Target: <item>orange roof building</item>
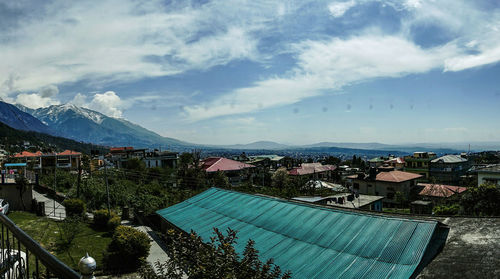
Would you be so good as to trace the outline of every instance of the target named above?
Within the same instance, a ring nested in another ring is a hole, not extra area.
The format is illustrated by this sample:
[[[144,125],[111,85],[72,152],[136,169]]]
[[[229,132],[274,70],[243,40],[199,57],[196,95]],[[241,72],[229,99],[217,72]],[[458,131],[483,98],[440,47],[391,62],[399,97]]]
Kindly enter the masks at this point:
[[[420,191],[419,195],[434,198],[447,198],[452,196],[456,194],[460,194],[468,190],[466,189],[468,188],[464,187],[438,184],[423,183],[419,183],[418,186],[420,186],[425,187]]]

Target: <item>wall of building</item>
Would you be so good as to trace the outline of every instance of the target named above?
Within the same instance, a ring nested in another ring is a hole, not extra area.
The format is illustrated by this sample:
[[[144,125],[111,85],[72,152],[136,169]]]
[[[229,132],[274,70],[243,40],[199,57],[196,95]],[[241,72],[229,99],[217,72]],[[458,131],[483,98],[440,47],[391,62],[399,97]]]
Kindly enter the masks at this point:
[[[18,185],[14,183],[7,184],[0,184],[0,197],[9,203],[9,211],[16,210],[24,210],[31,211],[32,199],[33,199],[32,190],[32,185],[28,185],[21,198],[20,194],[20,190]],[[24,202],[24,208],[22,207]]]
[[[399,191],[399,192],[403,193],[406,198],[409,198],[411,188],[415,185],[415,181],[408,181],[396,183],[379,181],[353,180],[353,187],[358,190],[360,194],[384,196],[383,202],[391,203],[395,203],[394,198],[395,193]]]
[[[481,173],[482,172],[478,172],[478,185],[480,185],[487,182],[495,184],[500,187],[500,173],[489,172],[485,172]]]

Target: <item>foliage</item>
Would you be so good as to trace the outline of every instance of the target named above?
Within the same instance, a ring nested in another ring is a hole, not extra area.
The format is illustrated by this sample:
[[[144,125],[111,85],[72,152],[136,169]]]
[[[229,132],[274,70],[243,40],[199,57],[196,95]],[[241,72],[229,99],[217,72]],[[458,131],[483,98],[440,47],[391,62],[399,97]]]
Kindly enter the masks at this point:
[[[404,207],[407,202],[407,200],[403,192],[399,191],[396,191],[394,195],[394,201],[402,208]]]
[[[77,179],[77,175],[73,174],[66,170],[56,169],[56,191],[61,192],[67,193],[70,189],[76,188]],[[51,172],[41,175],[40,184],[49,188],[54,188],[54,170],[49,171]]]
[[[86,153],[89,153],[92,147],[91,144],[82,143],[72,140],[66,138],[51,136],[47,134],[29,131],[23,131],[14,129],[3,123],[0,123],[0,135],[2,135],[2,144],[4,144],[9,152],[19,152],[24,150],[23,145],[23,141],[29,141],[33,145],[41,147],[42,151],[51,148],[55,146],[62,150],[68,149]]]
[[[212,184],[214,187],[225,188],[229,187],[230,185],[228,177],[224,174],[224,172],[218,170],[214,175],[212,179]]]
[[[93,216],[93,221],[94,225],[98,228],[103,229],[108,227],[108,222],[115,217],[118,217],[116,213],[112,211],[111,210],[111,214],[109,214],[107,209],[102,209],[94,211]]]
[[[97,261],[97,270],[103,271],[102,257],[108,246],[111,241],[111,236],[108,232],[98,231],[94,230],[89,224],[82,222],[80,228],[71,245],[63,247],[60,246],[60,222],[44,217],[35,216],[35,214],[21,211],[14,211],[9,214],[9,218],[20,228],[63,262],[72,268],[78,271],[78,263],[82,256],[87,252]],[[35,262],[35,256],[31,253],[28,254],[30,265]],[[43,271],[43,264],[39,266]]]
[[[194,190],[206,187],[206,178],[205,171],[201,167],[200,160],[201,162],[201,151],[194,149],[192,153],[182,153],[179,157],[178,177],[180,178],[180,184],[182,188],[186,189],[190,189]]]
[[[121,218],[118,216],[113,216],[108,220],[107,225],[108,230],[113,231],[121,224]]]
[[[63,203],[66,212],[66,216],[76,216],[83,217],[86,211],[86,206],[85,202],[80,199],[65,199]]]
[[[66,250],[70,246],[77,235],[81,232],[82,228],[82,218],[78,216],[68,216],[62,221],[57,223],[59,230],[59,235],[60,237],[58,241],[58,247],[62,250]]]
[[[500,216],[500,189],[495,185],[486,183],[476,187],[469,187],[467,191],[463,194],[461,199],[460,204],[462,208],[462,214],[468,215],[485,216]]]
[[[236,232],[228,228],[226,236],[214,227],[214,237],[211,238],[209,243],[204,243],[202,239],[193,231],[188,235],[183,233],[177,234],[172,230],[168,231],[167,238],[170,259],[164,263],[156,262],[160,274],[155,274],[150,267],[144,266],[141,272],[142,279],[174,279],[183,278],[184,274],[191,278],[242,278],[266,279],[279,278],[291,278],[289,271],[282,274],[280,267],[273,264],[273,260],[270,259],[263,263],[259,260],[258,252],[255,248],[255,243],[251,240],[248,241],[242,258],[236,253],[234,246],[238,237]]]
[[[288,172],[285,168],[278,168],[280,169],[276,170],[272,177],[272,186],[280,189],[280,190],[290,185],[290,179],[289,177]]]
[[[105,257],[105,268],[117,272],[136,270],[143,262],[149,254],[150,244],[150,240],[146,233],[137,230],[131,227],[123,226],[118,226],[115,230],[111,242],[108,247],[107,253]]]
[[[456,215],[459,213],[460,209],[460,205],[456,204],[452,204],[450,205],[439,205],[434,207],[433,209],[433,213],[437,215]]]

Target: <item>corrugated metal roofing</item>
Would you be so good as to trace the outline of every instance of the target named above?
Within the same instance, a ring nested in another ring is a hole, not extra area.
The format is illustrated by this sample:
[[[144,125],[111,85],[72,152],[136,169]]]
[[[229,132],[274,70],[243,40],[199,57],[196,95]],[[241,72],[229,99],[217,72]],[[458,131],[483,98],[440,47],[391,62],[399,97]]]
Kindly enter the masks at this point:
[[[469,161],[465,158],[463,158],[459,155],[444,155],[444,156],[434,159],[430,162],[435,163],[441,163],[439,162],[446,163],[457,163]]]
[[[253,239],[262,261],[272,257],[283,270],[291,270],[293,278],[409,278],[419,264],[437,226],[437,222],[421,221],[373,215],[327,208],[219,189],[212,188],[202,193],[176,205],[157,211],[160,216],[184,231],[194,230],[207,242],[212,234],[214,226],[224,231],[227,227],[238,231],[239,241],[236,246],[236,251],[242,252],[248,239]]]

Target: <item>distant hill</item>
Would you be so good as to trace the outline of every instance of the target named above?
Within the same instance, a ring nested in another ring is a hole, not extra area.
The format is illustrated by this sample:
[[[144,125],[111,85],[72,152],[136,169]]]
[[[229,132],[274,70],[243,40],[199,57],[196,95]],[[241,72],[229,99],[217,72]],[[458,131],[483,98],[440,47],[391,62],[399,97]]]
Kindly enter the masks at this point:
[[[290,148],[290,146],[270,141],[258,141],[253,143],[245,144],[226,145],[220,146],[216,146],[218,147],[230,149],[252,150],[277,150]]]
[[[140,126],[123,119],[114,118],[95,111],[70,104],[54,105],[47,107],[34,110],[25,110],[57,132],[57,135],[72,139],[96,144],[114,146],[154,147],[162,146],[163,148],[176,149],[187,148],[191,144],[171,138],[163,137],[155,133]]]
[[[15,148],[9,151],[18,152],[25,149],[22,146],[25,141],[29,141],[31,145],[43,147],[42,149],[72,150],[89,154],[91,149],[105,149],[104,147],[92,145],[91,144],[78,142],[70,139],[48,135],[48,134],[30,131],[24,131],[15,129],[3,123],[0,123],[0,143],[7,145],[5,146],[14,145],[18,145],[20,148]]]
[[[50,128],[35,117],[30,114],[23,111],[13,105],[0,101],[0,122],[5,124],[15,129],[27,131],[34,131],[43,133],[54,134],[55,132]]]

